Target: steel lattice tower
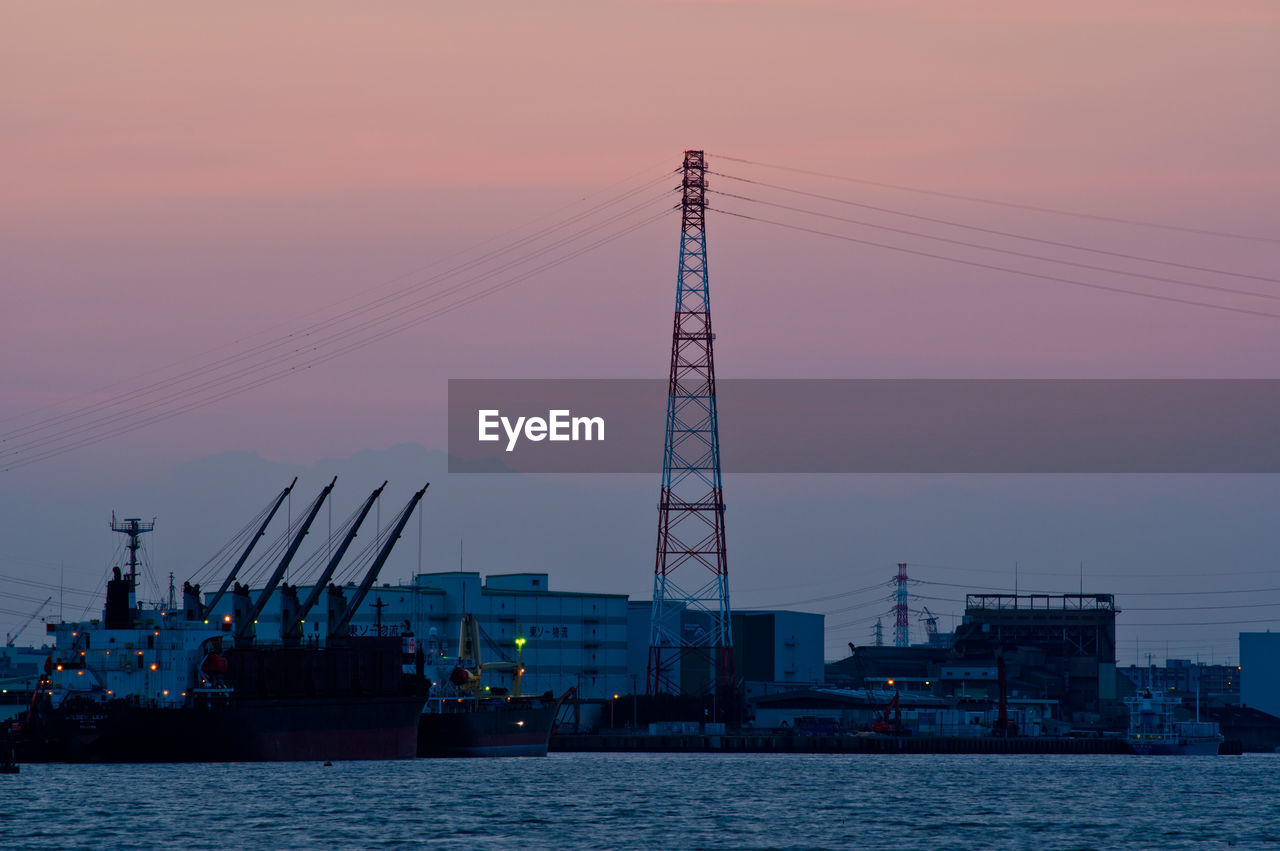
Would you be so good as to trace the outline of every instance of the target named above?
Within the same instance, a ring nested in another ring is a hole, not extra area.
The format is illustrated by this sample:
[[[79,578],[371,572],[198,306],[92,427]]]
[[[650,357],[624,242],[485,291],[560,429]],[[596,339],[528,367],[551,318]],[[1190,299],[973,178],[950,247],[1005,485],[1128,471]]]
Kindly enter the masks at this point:
[[[647,693],[701,693],[732,682],[732,641],[727,576],[724,506],[722,489],[705,232],[705,163],[703,151],[686,151],[683,165],[681,238],[669,383],[669,393],[650,632]]]
[[[894,647],[909,647],[909,619],[907,563],[898,563],[898,572],[894,579],[896,586],[896,603],[894,607],[895,620]]]

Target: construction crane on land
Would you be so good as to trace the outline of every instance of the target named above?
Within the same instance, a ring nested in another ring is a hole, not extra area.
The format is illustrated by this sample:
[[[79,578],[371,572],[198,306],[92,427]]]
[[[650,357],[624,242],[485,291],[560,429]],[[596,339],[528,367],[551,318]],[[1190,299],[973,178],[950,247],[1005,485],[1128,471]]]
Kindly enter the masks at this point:
[[[932,614],[926,606],[921,609],[919,620],[923,621],[926,625],[927,641],[930,646],[935,646],[938,642],[938,617]]]
[[[13,647],[20,636],[25,630],[39,615],[51,601],[53,597],[49,596],[21,626],[12,634],[6,634],[6,639],[5,646],[8,648]]]

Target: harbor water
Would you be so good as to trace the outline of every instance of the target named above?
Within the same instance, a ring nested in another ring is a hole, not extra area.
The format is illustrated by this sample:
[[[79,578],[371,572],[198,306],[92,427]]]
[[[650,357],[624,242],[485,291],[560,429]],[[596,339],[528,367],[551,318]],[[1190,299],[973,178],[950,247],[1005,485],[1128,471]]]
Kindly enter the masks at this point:
[[[1248,848],[1280,844],[1280,756],[1192,757],[976,755],[565,754],[542,758],[286,764],[24,765],[19,775],[0,776],[0,847],[7,848],[394,848],[424,845],[439,848],[1098,848]]]

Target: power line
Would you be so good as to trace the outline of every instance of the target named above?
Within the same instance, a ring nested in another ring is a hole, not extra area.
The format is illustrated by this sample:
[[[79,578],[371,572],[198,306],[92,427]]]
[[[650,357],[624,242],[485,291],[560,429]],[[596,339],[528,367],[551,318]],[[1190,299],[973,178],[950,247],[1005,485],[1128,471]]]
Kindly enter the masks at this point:
[[[574,235],[534,252],[527,257],[510,262],[498,268],[463,281],[410,304],[397,306],[385,313],[366,319],[354,326],[336,332],[329,337],[310,344],[309,348],[298,348],[283,355],[284,359],[303,357],[325,345],[330,345],[390,320],[403,317],[407,311],[416,309],[468,288],[478,282],[482,282],[490,276],[507,270],[529,259],[535,257],[642,209],[647,204],[641,204]],[[28,448],[46,443],[53,439],[63,438],[137,415],[135,409],[106,415],[93,421],[69,427],[51,437],[35,438],[0,451],[0,457],[17,455]],[[202,383],[176,392],[185,394],[232,382],[239,378],[255,374],[262,367],[262,363],[252,362],[228,375],[207,379]],[[149,390],[141,396],[152,395]],[[243,356],[237,356],[234,360],[240,360]],[[275,344],[285,344],[287,340]]]
[[[923,215],[766,182],[741,177],[719,172],[708,171],[709,174],[740,182],[869,210],[962,229],[1057,247],[1195,271],[1274,283],[1280,283],[1280,278],[1232,271],[1160,259],[1032,236],[1024,234],[962,223],[952,220]]]
[[[5,470],[15,469],[161,421],[280,379],[304,369],[308,369],[448,313],[556,267],[664,217],[670,210],[665,206],[659,212],[499,283],[492,285],[424,314],[405,316],[410,312],[488,280],[496,275],[495,270],[483,273],[445,290],[336,334],[309,347],[296,349],[285,357],[301,361],[262,375],[260,364],[254,364],[228,376],[211,379],[166,398],[163,402],[171,404],[201,392],[214,393],[161,411],[148,410],[109,414],[94,421],[24,444],[22,448],[44,450],[5,466]],[[556,244],[563,245],[652,205],[652,201],[647,201],[600,223],[595,224]],[[346,342],[337,350],[318,353],[321,348],[371,329],[373,334]],[[500,271],[548,251],[542,248],[526,257],[502,267]],[[377,324],[388,324],[398,319],[402,321],[377,331]],[[223,389],[217,388],[242,378],[247,380]],[[92,432],[87,438],[74,439],[83,432]],[[57,440],[74,442],[56,445]],[[104,431],[103,424],[113,427]]]
[[[80,589],[65,586],[54,583],[48,583],[7,575],[0,575],[0,580],[8,582],[15,583],[45,590],[61,590],[69,594],[91,596],[91,592]]]
[[[1280,623],[1280,618],[1271,618],[1267,619],[1230,620],[1220,621],[1176,622],[1142,623],[1126,623],[1125,626],[1132,628],[1161,627],[1215,626],[1247,624],[1275,624]],[[1159,643],[1157,640],[1152,643]]]
[[[600,210],[633,196],[666,177],[665,175],[557,223],[549,225],[527,237],[445,270],[428,278],[366,302],[357,307],[248,349],[68,413],[43,419],[9,431],[0,436],[0,445],[34,432],[80,419],[93,414],[143,399],[181,385],[185,379],[198,377],[268,353],[297,341],[302,342],[345,321],[367,314],[440,284],[457,274],[479,267],[505,254],[528,245]],[[498,274],[543,255],[622,218],[645,206],[641,204],[604,219],[595,219],[591,225],[509,261],[479,276]],[[398,305],[393,312],[379,315],[378,319],[400,315],[406,307]],[[255,361],[232,375],[240,375],[259,367]],[[456,285],[441,294],[449,294],[463,285]],[[295,349],[284,357],[294,356],[300,350]],[[336,334],[337,339],[353,330]],[[410,309],[422,301],[409,304]],[[13,451],[12,446],[0,454]],[[360,330],[364,325],[357,325],[354,330]]]
[[[655,165],[638,171],[598,188],[570,202],[542,213],[507,230],[490,236],[476,243],[442,255],[418,270],[402,273],[378,285],[375,289],[388,287],[433,268],[451,259],[461,256],[512,235],[531,224],[541,224],[550,217],[613,188],[653,171],[659,166]],[[359,290],[284,321],[274,323],[258,331],[167,364],[106,385],[98,392],[103,392],[199,359],[207,355],[226,350],[302,319],[324,313],[343,304],[366,298],[368,294]],[[663,170],[662,176],[654,178],[614,199],[604,201],[565,220],[561,225],[581,218],[659,182],[678,170]],[[554,225],[545,225],[503,249],[486,253],[470,262],[480,262],[489,257],[502,253],[559,227]],[[44,411],[65,406],[66,400],[46,404],[22,412],[0,417],[0,424]]]
[[[885,581],[853,590],[835,593],[818,597],[780,603],[771,603],[770,606],[779,608],[796,605],[800,605],[819,602],[824,602],[843,597],[856,595],[862,593],[866,593],[871,591],[888,587],[890,581]]]
[[[707,189],[706,192],[721,196],[856,225],[978,250],[988,251],[1040,262],[1051,263],[1107,273],[1237,295],[1280,301],[1280,294],[1262,292],[1202,283],[1062,259],[991,246],[924,233],[918,231],[859,220],[717,190]]]
[[[1174,591],[1144,591],[1116,593],[1112,596],[1193,596],[1235,594],[1253,594],[1273,592],[1280,592],[1280,587],[1240,589],[1221,589]],[[912,579],[913,583],[954,588],[988,590],[995,592],[1012,592],[1012,588],[991,586],[978,586],[960,583],[952,583],[929,580]],[[1064,592],[1034,591],[1022,591],[1021,595],[1054,596],[1060,595]],[[1074,596],[1067,592],[1066,596]]]
[[[79,448],[96,443],[116,435],[126,433],[156,422],[160,422],[284,378],[300,370],[308,369],[453,311],[496,292],[513,286],[534,275],[573,259],[584,253],[651,223],[666,215],[664,211],[575,252],[571,255],[549,263],[520,276],[476,293],[424,316],[419,316],[370,338],[354,342],[337,351],[317,356],[310,361],[288,367],[242,386],[234,386],[209,398],[198,399],[179,408],[154,413],[143,420],[121,426],[108,433],[97,434],[73,444],[55,448],[7,467],[0,472],[16,469]]]
[[[1144,607],[1124,606],[1124,611],[1128,612],[1145,611],[1165,612],[1174,611],[1192,611],[1261,608],[1275,608],[1280,609],[1280,601],[1268,603],[1247,603],[1223,605],[1205,605],[1162,607]]]
[[[848,236],[711,207],[706,208],[726,215],[835,239],[968,266],[1002,272],[1020,276],[1055,282],[1113,293],[1177,304],[1280,320],[1280,314],[1230,306],[1126,289],[1102,284],[1088,282],[968,260]]]
[[[933,190],[793,167],[767,163],[718,154],[709,154],[710,157],[751,165],[897,190],[953,199],[1057,215],[1217,237],[1280,244],[1280,238],[1243,234],[1129,218],[1040,206],[970,195]]]
[[[980,568],[949,565],[925,564],[912,561],[912,566],[948,571],[975,573],[1008,574],[1008,569]],[[1112,581],[1133,578],[1159,578],[1163,579],[1178,578],[1204,578],[1203,571],[1192,574],[1160,572],[1154,573],[1133,573],[1126,571],[1123,575],[1111,576]],[[1072,566],[1059,571],[1029,571],[1022,568],[1019,572],[1023,575],[1059,577],[1074,580],[1078,579],[1078,566]],[[1277,571],[1273,568],[1264,570],[1222,572],[1215,570],[1213,576],[1275,575]]]

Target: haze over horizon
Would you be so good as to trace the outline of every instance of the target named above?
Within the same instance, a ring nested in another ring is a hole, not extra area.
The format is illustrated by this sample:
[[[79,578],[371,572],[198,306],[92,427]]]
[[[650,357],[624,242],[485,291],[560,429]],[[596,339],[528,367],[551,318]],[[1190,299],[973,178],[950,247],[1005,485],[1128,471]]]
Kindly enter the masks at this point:
[[[662,434],[655,433],[652,477],[446,476],[445,381],[462,377],[663,377],[668,361],[679,218],[670,213],[591,251],[324,363],[284,358],[320,344],[299,329],[581,212],[568,234],[610,213],[591,206],[652,182],[627,202],[650,204],[597,237],[661,211],[683,148],[706,148],[713,189],[825,212],[826,220],[712,195],[717,207],[975,261],[1255,312],[1236,313],[993,271],[708,213],[710,271],[720,377],[1280,377],[1275,278],[1280,277],[1280,103],[1253,96],[1258,80],[1280,79],[1280,11],[1271,3],[1078,4],[1047,9],[1014,2],[932,5],[672,1],[501,5],[503,15],[459,5],[387,4],[374,13],[331,2],[258,9],[94,8],[8,7],[4,14],[0,120],[6,204],[1,206],[0,427],[8,432],[282,338],[280,378],[168,417],[187,385],[118,403],[122,417],[167,414],[129,432],[0,473],[0,630],[12,630],[48,593],[38,581],[91,591],[110,564],[109,514],[159,516],[153,555],[158,581],[198,566],[295,473],[309,490],[336,473],[345,505],[390,477],[396,498],[428,479],[422,569],[454,569],[464,539],[467,570],[548,572],[553,588],[649,595]],[[897,561],[911,562],[921,602],[948,622],[971,587],[1019,588],[1077,590],[1118,594],[1121,665],[1146,656],[1235,660],[1237,632],[1280,627],[1274,513],[1280,482],[1265,476],[726,476],[730,586],[734,605],[828,611],[827,656],[869,639],[879,597],[847,593],[889,578]],[[975,232],[903,217],[902,213],[1167,262],[1160,269],[1126,258],[1001,242],[1001,247],[1159,276],[1138,280],[907,238],[829,218],[835,215],[972,242]],[[886,185],[1257,237],[1244,240],[1046,213],[894,189]],[[893,216],[741,183],[734,176],[896,211]],[[419,568],[413,530],[386,571],[393,581]],[[250,360],[250,377],[275,369],[267,356]],[[1230,290],[1187,289],[1169,277]]]

